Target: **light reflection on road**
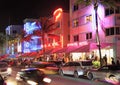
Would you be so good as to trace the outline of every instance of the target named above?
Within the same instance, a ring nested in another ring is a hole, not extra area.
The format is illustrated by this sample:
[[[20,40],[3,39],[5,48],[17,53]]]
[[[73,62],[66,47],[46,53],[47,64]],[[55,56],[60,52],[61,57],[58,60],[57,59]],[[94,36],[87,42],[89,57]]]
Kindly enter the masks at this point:
[[[14,78],[11,78],[11,77],[6,80],[7,85],[17,85],[17,83]]]

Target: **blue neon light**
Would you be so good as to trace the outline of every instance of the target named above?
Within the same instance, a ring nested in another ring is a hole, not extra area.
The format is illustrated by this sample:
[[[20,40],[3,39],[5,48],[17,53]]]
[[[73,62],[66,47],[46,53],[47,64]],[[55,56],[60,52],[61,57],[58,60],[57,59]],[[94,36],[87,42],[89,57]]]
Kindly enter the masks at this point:
[[[24,25],[24,30],[26,31],[27,35],[32,34],[34,30],[40,30],[41,28],[41,27],[40,23],[36,22],[26,22]]]
[[[42,49],[41,44],[41,36],[33,36],[35,35],[31,36],[29,41],[24,41],[22,46],[23,50],[22,48],[23,53],[31,52]],[[36,22],[26,22],[24,25],[24,29],[26,33],[25,37],[26,36],[30,34],[33,34],[33,31],[38,30],[42,29],[41,28],[41,27],[40,23]]]

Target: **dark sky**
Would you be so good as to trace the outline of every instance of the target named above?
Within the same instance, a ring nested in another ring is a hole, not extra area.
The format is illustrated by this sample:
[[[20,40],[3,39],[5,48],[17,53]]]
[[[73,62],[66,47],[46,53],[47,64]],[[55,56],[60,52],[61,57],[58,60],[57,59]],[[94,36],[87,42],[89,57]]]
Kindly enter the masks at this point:
[[[21,25],[23,24],[23,20],[26,18],[39,18],[41,16],[46,16],[53,15],[51,14],[55,11],[54,10],[60,7],[64,9],[62,10],[66,10],[65,11],[69,9],[69,0],[0,0],[0,32],[4,31],[5,28],[9,25]]]

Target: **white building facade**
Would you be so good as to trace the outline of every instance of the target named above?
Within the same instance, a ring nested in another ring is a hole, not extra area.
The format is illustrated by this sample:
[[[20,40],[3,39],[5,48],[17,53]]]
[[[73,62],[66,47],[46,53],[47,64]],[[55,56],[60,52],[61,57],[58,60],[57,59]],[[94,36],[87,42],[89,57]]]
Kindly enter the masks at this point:
[[[73,60],[83,59],[84,60],[88,55],[90,59],[92,57],[92,53],[94,53],[94,56],[98,56],[99,59],[100,55],[99,57],[99,51],[97,45],[96,34],[96,30],[95,13],[94,6],[92,4],[87,6],[83,5],[85,4],[79,5],[81,4],[77,5],[75,4],[76,0],[70,0],[70,43],[67,45],[72,45],[83,46],[88,45],[81,51],[76,53],[72,53],[73,57],[72,55]],[[114,58],[116,60],[120,60],[120,47],[119,49],[120,43],[120,4],[116,4],[116,9],[113,9],[113,10],[107,7],[102,6],[104,5],[99,4],[98,7],[97,13],[98,23],[98,31],[100,40],[101,52],[102,59],[104,55],[107,55],[107,61],[110,65],[111,63],[111,58]],[[85,50],[89,48],[89,50]]]

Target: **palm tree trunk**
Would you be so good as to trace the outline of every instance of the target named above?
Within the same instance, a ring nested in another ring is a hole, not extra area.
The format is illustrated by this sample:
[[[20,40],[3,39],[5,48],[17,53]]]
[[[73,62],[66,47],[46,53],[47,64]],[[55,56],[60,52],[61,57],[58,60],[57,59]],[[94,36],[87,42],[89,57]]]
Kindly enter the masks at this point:
[[[42,36],[43,48],[43,58],[45,58],[45,35],[44,30]]]
[[[94,4],[95,15],[95,19],[96,23],[95,21],[96,25],[96,34],[97,44],[99,52],[100,62],[100,68],[102,65],[102,61],[101,50],[100,39],[98,29],[98,17],[97,13],[98,5],[97,0]]]

